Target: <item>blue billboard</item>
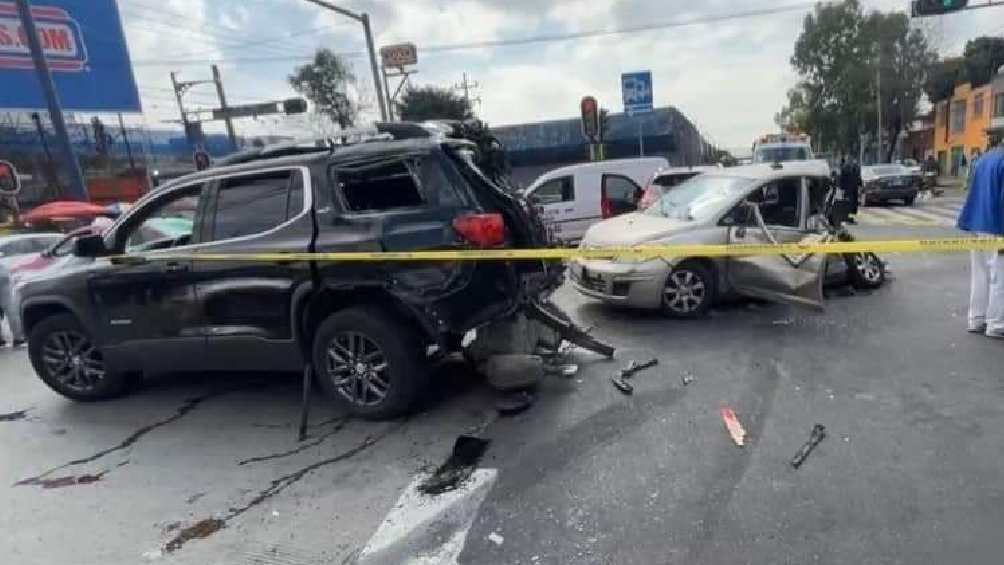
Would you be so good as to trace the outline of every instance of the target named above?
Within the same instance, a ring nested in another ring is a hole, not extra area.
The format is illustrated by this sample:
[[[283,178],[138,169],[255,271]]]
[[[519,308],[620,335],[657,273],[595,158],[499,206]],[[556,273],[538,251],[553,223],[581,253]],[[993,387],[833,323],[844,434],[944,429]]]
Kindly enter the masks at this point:
[[[64,110],[129,112],[141,112],[141,107],[116,0],[33,0],[31,6],[38,34],[58,92]],[[37,77],[16,6],[13,2],[0,0],[0,109],[43,109],[47,107]]]

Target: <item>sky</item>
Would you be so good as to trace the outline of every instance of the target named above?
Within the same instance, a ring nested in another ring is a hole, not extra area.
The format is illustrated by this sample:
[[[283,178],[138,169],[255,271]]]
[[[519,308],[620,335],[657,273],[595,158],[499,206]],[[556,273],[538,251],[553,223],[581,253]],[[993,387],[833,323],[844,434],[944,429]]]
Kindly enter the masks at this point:
[[[724,147],[746,148],[755,136],[775,129],[773,118],[797,78],[788,62],[804,16],[811,11],[812,3],[796,0],[691,1],[665,0],[332,0],[341,7],[370,14],[377,47],[400,42],[416,43],[419,58],[412,84],[454,87],[464,74],[477,83],[475,112],[493,126],[574,117],[582,96],[592,95],[613,112],[621,112],[620,73],[648,69],[652,71],[656,106],[674,105],[686,114],[712,142]],[[364,105],[363,120],[376,119],[375,94],[360,24],[303,0],[118,0],[144,108],[144,119],[150,127],[179,118],[169,74],[176,70],[181,80],[209,79],[211,63],[219,64],[230,104],[282,99],[295,95],[285,78],[320,46],[345,55],[357,76],[357,87],[350,93]],[[1004,34],[1004,7],[920,20],[932,43],[944,54],[959,54],[967,39],[984,34]],[[296,134],[308,126],[305,117],[244,119],[236,123],[239,134]],[[637,28],[642,25],[660,28],[557,41],[473,47],[458,46],[570,33]],[[194,86],[184,98],[190,108],[211,108],[216,104],[213,85]],[[908,0],[862,0],[866,9],[907,10]],[[783,10],[769,15],[750,15],[750,11]],[[218,123],[206,130],[223,131]]]

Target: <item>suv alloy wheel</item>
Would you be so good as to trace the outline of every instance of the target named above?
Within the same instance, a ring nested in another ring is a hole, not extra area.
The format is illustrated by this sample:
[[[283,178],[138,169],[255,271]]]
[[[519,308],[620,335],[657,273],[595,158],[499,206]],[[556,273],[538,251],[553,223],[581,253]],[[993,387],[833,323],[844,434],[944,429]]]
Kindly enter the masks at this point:
[[[101,352],[75,317],[69,314],[58,314],[44,319],[32,329],[28,345],[30,360],[36,372],[49,387],[63,396],[80,401],[101,400],[117,396],[126,391],[128,383],[127,375],[107,370]]]

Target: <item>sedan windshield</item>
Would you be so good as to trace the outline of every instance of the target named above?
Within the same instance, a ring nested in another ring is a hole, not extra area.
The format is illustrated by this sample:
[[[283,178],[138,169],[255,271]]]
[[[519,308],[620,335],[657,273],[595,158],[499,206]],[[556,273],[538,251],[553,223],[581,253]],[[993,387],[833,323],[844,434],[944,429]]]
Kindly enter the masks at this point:
[[[662,195],[655,203],[643,212],[648,215],[687,220],[703,220],[730,206],[735,198],[749,186],[751,179],[737,177],[703,174],[688,180]]]

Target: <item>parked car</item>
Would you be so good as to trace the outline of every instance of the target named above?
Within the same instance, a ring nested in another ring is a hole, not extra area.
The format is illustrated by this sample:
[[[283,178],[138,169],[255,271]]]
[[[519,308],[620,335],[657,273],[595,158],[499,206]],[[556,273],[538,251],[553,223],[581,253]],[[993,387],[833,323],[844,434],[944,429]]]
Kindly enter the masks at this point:
[[[698,175],[672,189],[648,209],[601,222],[589,229],[580,246],[589,248],[668,244],[763,244],[847,240],[851,236],[840,227],[847,212],[845,202],[835,200],[835,190],[825,163],[809,161],[727,168]],[[885,276],[882,262],[870,253],[830,261],[827,256],[809,255],[797,257],[782,255],[735,256],[720,258],[693,257],[605,260],[581,259],[570,262],[570,278],[579,293],[608,303],[648,309],[660,309],[669,316],[686,318],[702,316],[721,296],[740,295],[821,308],[823,280],[829,270],[842,270],[855,286],[872,288],[882,285]]]
[[[922,175],[922,168],[921,163],[914,159],[910,158],[900,160],[896,163],[905,167],[911,174],[916,175]]]
[[[12,272],[18,263],[36,253],[45,249],[64,236],[58,233],[25,233],[23,234],[9,235],[0,237],[0,315],[7,317],[13,336],[13,341],[20,341],[21,337],[16,318],[16,310],[12,290]]]
[[[719,170],[718,166],[698,166],[696,167],[673,167],[658,170],[647,184],[641,200],[638,207],[639,210],[644,210],[650,206],[660,198],[670,189],[695,176],[704,172]]]
[[[177,179],[148,194],[103,233],[76,238],[72,260],[51,273],[21,282],[18,290],[31,361],[40,378],[58,393],[77,400],[97,400],[125,393],[135,373],[192,370],[286,371],[312,364],[320,386],[358,415],[383,418],[405,412],[422,390],[429,375],[429,353],[461,350],[465,337],[498,336],[517,327],[528,349],[540,343],[526,334],[566,338],[610,356],[614,351],[573,326],[547,298],[563,281],[563,265],[556,261],[346,262],[230,260],[192,260],[193,253],[229,254],[346,251],[387,251],[548,246],[547,231],[536,210],[512,189],[500,163],[500,146],[479,127],[468,124],[395,124],[382,125],[382,133],[355,144],[295,144],[256,149],[232,158],[222,166]],[[164,238],[148,239],[143,230],[152,225],[173,228]],[[520,345],[503,341],[496,349]]]
[[[907,205],[913,204],[922,185],[922,178],[914,174],[902,164],[878,164],[862,167],[861,171],[863,186],[861,190],[861,200],[863,204],[883,203],[890,200],[901,200]]]
[[[621,159],[578,164],[560,168],[546,173],[537,179],[524,193],[529,199],[542,207],[545,219],[558,239],[571,242],[579,240],[591,225],[601,220],[636,210],[642,197],[644,187],[656,171],[669,166],[668,160],[659,157]]]

